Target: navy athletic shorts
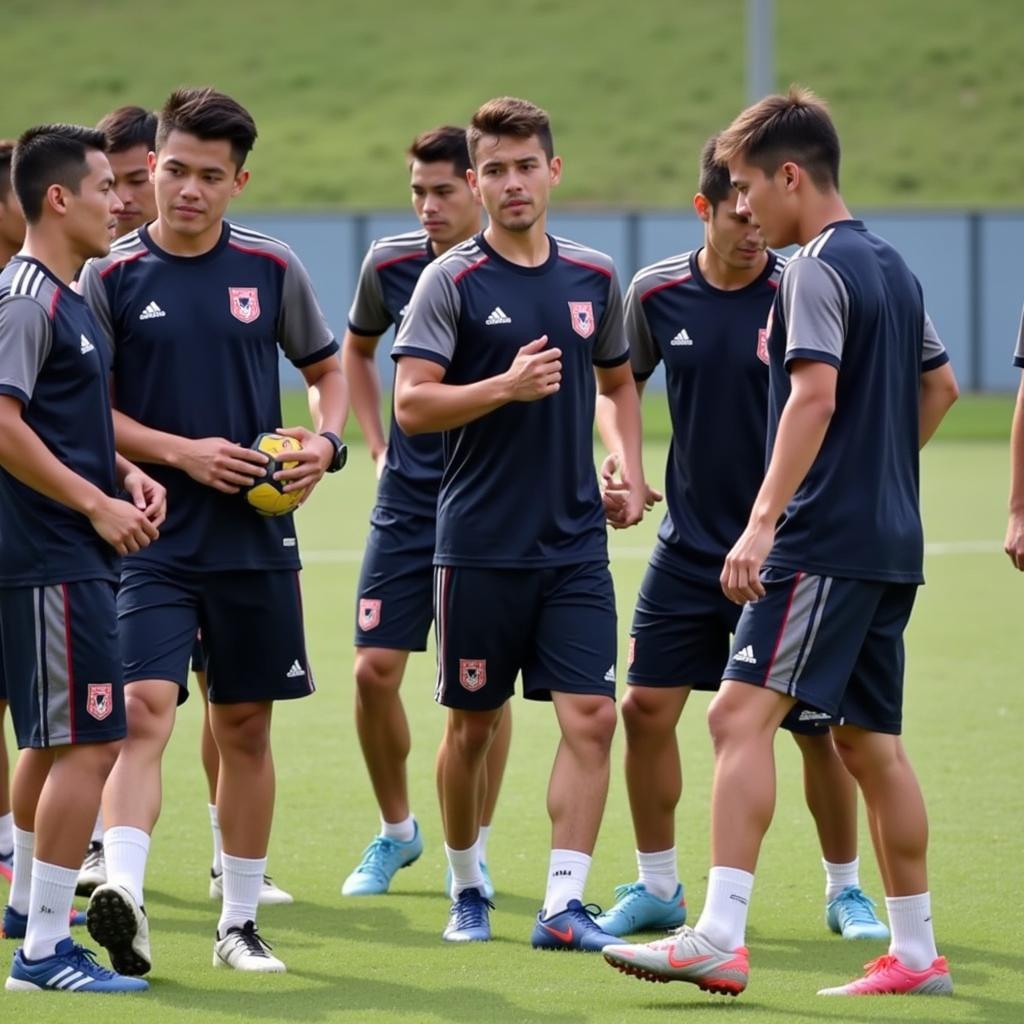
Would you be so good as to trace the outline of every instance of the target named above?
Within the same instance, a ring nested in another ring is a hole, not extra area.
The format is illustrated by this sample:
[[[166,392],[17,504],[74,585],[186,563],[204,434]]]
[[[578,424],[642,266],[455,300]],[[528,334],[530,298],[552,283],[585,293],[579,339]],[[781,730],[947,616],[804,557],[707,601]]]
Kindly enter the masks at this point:
[[[378,506],[371,513],[371,529],[367,542],[357,592],[355,646],[383,648],[407,651],[425,651],[433,615],[433,562],[436,526],[434,518],[416,515]]]
[[[916,597],[917,585],[822,576],[769,566],[761,574],[767,596],[743,607],[724,677],[767,687],[794,697],[805,704],[833,716],[836,724],[851,724],[876,732],[895,734],[901,733],[903,681],[905,661],[903,636]]]
[[[492,710],[502,706],[513,693],[516,676],[522,672],[523,694],[527,699],[550,700],[552,691],[615,697],[616,614],[612,579],[606,562],[526,570],[437,566],[435,600],[438,675],[435,698],[443,706],[469,710]]]
[[[100,579],[60,584],[0,590],[0,626],[4,639],[2,657],[8,699],[19,748],[45,748],[120,740],[127,734],[114,584]]]
[[[649,564],[638,595],[629,642],[628,684],[649,687],[674,687],[687,686],[700,691],[718,691],[729,658],[731,638],[741,614],[741,607],[728,600],[717,582],[704,581],[674,573],[661,566]],[[827,733],[832,716],[798,704],[791,709],[781,726],[791,731],[808,735]]]
[[[125,681],[166,680],[179,684],[179,704],[187,698],[189,660],[201,628],[210,702],[223,704],[294,699],[312,694],[315,688],[305,646],[299,574],[291,570],[264,570],[187,573],[149,566],[123,572],[118,598]]]
[[[205,651],[203,647],[201,634],[197,634],[192,648],[191,659],[191,669],[193,673],[198,673],[205,672],[207,660]]]

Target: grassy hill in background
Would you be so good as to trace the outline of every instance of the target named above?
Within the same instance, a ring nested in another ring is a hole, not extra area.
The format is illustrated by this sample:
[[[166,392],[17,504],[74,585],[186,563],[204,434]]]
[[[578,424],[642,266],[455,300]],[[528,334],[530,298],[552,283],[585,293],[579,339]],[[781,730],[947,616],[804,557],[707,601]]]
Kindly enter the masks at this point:
[[[255,174],[241,204],[253,208],[392,207],[400,203],[406,185],[401,151],[417,130],[445,121],[464,122],[482,99],[505,93],[524,95],[549,108],[566,168],[560,202],[615,206],[673,206],[692,189],[695,159],[703,138],[729,121],[745,102],[744,0],[633,1],[591,0],[587,5],[556,0],[449,0],[443,6],[408,0],[343,5],[326,0],[299,0],[287,5],[182,0],[169,7],[121,0],[7,0],[4,6],[4,98],[0,113],[0,135],[14,135],[30,123],[57,119],[94,122],[106,111],[127,101],[156,106],[175,85],[212,83],[238,96],[255,114],[261,135],[250,164]],[[780,85],[796,79],[830,99],[845,145],[844,192],[856,205],[1024,205],[1020,122],[1024,109],[1024,80],[1018,72],[1024,37],[1019,1],[872,0],[824,4],[811,0],[776,0],[777,77]]]

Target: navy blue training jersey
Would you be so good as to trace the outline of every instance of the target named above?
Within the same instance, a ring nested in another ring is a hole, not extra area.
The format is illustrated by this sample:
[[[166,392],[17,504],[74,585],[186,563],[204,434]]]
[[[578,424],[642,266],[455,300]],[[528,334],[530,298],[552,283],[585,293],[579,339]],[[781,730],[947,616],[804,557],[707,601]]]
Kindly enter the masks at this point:
[[[659,542],[652,555],[652,563],[690,578],[717,582],[726,555],[743,530],[763,476],[767,422],[768,372],[765,327],[786,260],[770,251],[763,272],[746,287],[728,291],[715,288],[702,276],[696,251],[670,257],[638,272],[627,291],[625,305],[627,334],[634,377],[645,380],[663,360],[672,430],[665,480],[667,510],[659,529]]]
[[[110,354],[102,333],[86,302],[34,259],[18,255],[0,272],[0,394],[11,395],[22,403],[24,420],[62,463],[109,496],[116,494],[115,454],[108,384]],[[117,581],[120,561],[114,549],[97,535],[87,517],[35,491],[0,468],[0,585],[7,587],[39,586],[95,579]]]
[[[430,242],[424,230],[374,240],[364,259],[348,319],[348,327],[354,334],[369,337],[380,337],[393,324],[398,330],[420,275],[434,257]],[[378,484],[377,505],[433,519],[436,513],[437,497],[443,469],[442,441],[439,434],[406,435],[396,423],[392,396],[392,412],[385,468]]]
[[[109,257],[88,263],[79,282],[112,347],[115,408],[150,428],[189,438],[221,437],[246,447],[261,433],[281,426],[278,362],[279,346],[297,368],[314,363],[337,351],[337,346],[318,306],[307,273],[291,249],[279,241],[225,222],[220,241],[207,253],[189,258],[162,252],[143,227],[116,242]],[[156,464],[149,470],[168,490],[168,515],[159,542],[126,560],[130,565],[147,564],[197,571],[299,568],[297,542],[291,515],[268,519],[255,513],[240,495],[225,494],[192,479],[184,471]]]
[[[817,457],[781,518],[767,566],[833,576],[908,583],[922,583],[923,537],[919,506],[919,395],[921,374],[949,361],[925,311],[920,285],[893,246],[869,232],[860,220],[833,223],[789,259],[769,323],[770,390],[768,446],[769,460],[782,410],[790,392],[789,370],[794,360],[820,360],[838,369],[835,411]]]
[[[513,402],[443,435],[445,465],[439,496],[435,563],[439,565],[523,568],[608,560],[604,515],[593,461],[594,366],[617,366],[629,358],[623,330],[621,297],[610,257],[572,242],[550,237],[550,257],[539,267],[523,267],[500,257],[480,234],[434,261],[422,274],[395,343],[392,356],[429,359],[445,367],[445,384],[464,385],[506,372],[520,347],[543,335],[563,353],[561,390],[535,402]]]

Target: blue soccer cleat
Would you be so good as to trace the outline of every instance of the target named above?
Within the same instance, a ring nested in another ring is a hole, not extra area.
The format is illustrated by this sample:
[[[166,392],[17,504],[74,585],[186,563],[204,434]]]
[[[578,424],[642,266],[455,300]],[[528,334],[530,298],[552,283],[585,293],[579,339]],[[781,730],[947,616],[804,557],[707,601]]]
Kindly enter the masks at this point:
[[[388,892],[391,881],[397,871],[414,863],[423,853],[423,841],[417,821],[413,838],[405,842],[391,839],[380,835],[376,836],[364,851],[360,862],[342,885],[342,895],[374,895]]]
[[[493,900],[495,896],[495,888],[492,881],[487,864],[481,860],[479,864],[480,871],[483,878],[483,895],[489,900]],[[450,895],[452,887],[453,878],[450,865],[446,868],[445,881],[445,894]]]
[[[8,939],[20,939],[25,937],[27,928],[28,919],[27,914],[21,914],[9,906],[5,906],[3,914],[2,930],[0,937]],[[72,909],[69,914],[69,923],[70,927],[83,926],[86,922],[86,916],[84,912]]]
[[[480,942],[489,941],[491,937],[489,918],[489,910],[495,906],[474,888],[462,890],[457,900],[451,906],[449,919],[442,936],[446,942]]]
[[[10,975],[4,986],[9,991],[55,991],[118,994],[146,991],[150,987],[144,979],[121,976],[99,965],[93,953],[69,939],[65,939],[58,943],[54,955],[37,961],[26,960],[20,947],[14,954]]]
[[[597,916],[601,913],[600,908],[593,905],[583,905],[578,899],[569,900],[566,910],[544,919],[539,913],[530,939],[533,948],[553,950],[574,950],[599,953],[605,946],[619,944],[619,937],[602,930],[596,922]]]
[[[887,940],[890,934],[887,926],[876,916],[874,903],[858,886],[847,886],[827,905],[825,918],[827,926],[835,933],[839,934],[845,939],[862,939]]]
[[[672,930],[682,926],[686,922],[687,910],[683,885],[678,883],[675,893],[668,900],[664,900],[649,892],[644,883],[637,882],[618,886],[615,890],[616,902],[612,907],[597,916],[596,923],[603,931],[619,937],[645,930],[665,929]]]

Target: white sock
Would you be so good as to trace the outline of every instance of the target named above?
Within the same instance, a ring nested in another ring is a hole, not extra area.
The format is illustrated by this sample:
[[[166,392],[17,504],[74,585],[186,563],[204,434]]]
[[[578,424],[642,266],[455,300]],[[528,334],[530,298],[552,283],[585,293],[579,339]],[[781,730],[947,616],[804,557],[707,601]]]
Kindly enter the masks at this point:
[[[8,902],[11,908],[21,914],[27,914],[30,906],[31,879],[34,850],[34,833],[25,831],[13,825],[13,877]]]
[[[221,914],[217,929],[219,936],[223,938],[230,927],[243,927],[248,920],[255,923],[259,897],[266,869],[267,858],[249,859],[236,857],[222,853],[223,873],[223,898]]]
[[[215,804],[208,804],[208,808],[212,834],[213,847],[212,870],[214,874],[219,874],[223,871],[222,858],[223,850],[221,833],[219,823],[217,808]]]
[[[475,843],[465,850],[456,850],[445,844],[445,850],[452,873],[452,883],[450,893],[452,900],[456,900],[459,894],[466,889],[475,888],[482,896],[484,889],[484,881],[480,867],[477,844]]]
[[[13,850],[13,813],[9,813],[0,816],[0,854],[10,854]]]
[[[889,951],[911,970],[920,971],[929,967],[938,955],[935,945],[929,891],[921,894],[902,897],[886,897],[886,903],[892,936]]]
[[[568,903],[574,899],[582,902],[586,882],[592,861],[591,857],[581,852],[561,849],[553,849],[550,854],[548,879],[542,914],[543,918],[548,918],[567,909]]]
[[[477,843],[477,850],[479,859],[483,864],[487,864],[487,846],[492,826],[485,826],[481,825],[479,829]]]
[[[406,819],[393,823],[385,821],[381,816],[381,828],[380,835],[399,842],[409,842],[414,838],[416,829],[414,816],[410,814]]]
[[[851,862],[838,864],[829,862],[823,858],[822,863],[826,873],[826,892],[825,899],[828,904],[841,893],[843,889],[850,886],[859,887],[859,857],[855,857]]]
[[[90,839],[90,843],[98,843],[102,844],[103,841],[104,827],[102,815],[102,810],[97,815],[97,816],[93,831]]]
[[[637,850],[636,855],[639,880],[651,894],[662,900],[670,900],[675,894],[679,884],[676,848],[672,847],[667,850],[647,853]]]
[[[705,904],[695,929],[720,949],[731,951],[745,944],[745,929],[754,877],[751,873],[739,869],[715,866],[710,869]]]
[[[144,902],[144,879],[150,844],[150,836],[142,830],[126,825],[106,829],[103,838],[108,884],[122,885],[129,890],[141,906]]]
[[[31,871],[31,891],[27,930],[23,948],[25,957],[31,960],[39,960],[54,955],[56,946],[62,939],[70,938],[69,914],[72,906],[78,875],[78,868],[69,868],[33,860]]]

